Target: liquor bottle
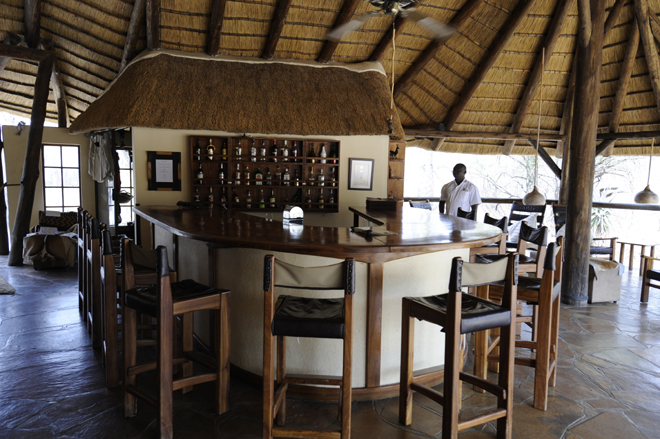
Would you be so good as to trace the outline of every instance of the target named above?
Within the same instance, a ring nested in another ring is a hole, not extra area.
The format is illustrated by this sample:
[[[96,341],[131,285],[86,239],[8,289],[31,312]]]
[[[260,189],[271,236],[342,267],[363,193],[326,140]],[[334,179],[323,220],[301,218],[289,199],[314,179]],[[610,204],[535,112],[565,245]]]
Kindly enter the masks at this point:
[[[330,157],[334,160],[330,160],[330,163],[335,164],[338,162],[337,158],[338,156],[336,146],[337,145],[333,144],[331,146],[331,150]]]
[[[287,140],[284,140],[284,144],[281,149],[282,161],[283,162],[288,162],[289,151],[288,149]]]
[[[334,167],[332,168],[331,181],[331,186],[336,186],[336,168]]]
[[[276,168],[275,175],[275,185],[282,185],[282,175],[279,164]]]
[[[238,195],[235,190],[234,190],[232,194],[232,199],[234,204],[235,203],[237,207],[240,202],[239,196]]]
[[[250,185],[250,173],[248,169],[246,168],[244,172],[244,184],[246,185]]]
[[[275,202],[276,201],[275,198],[274,191],[275,190],[271,189],[271,193],[269,201],[270,203],[270,207],[272,208],[276,207]]]
[[[256,162],[257,160],[256,156],[257,154],[257,150],[254,139],[252,139],[252,144],[250,150],[250,159],[252,162]]]
[[[265,184],[268,185],[272,185],[272,177],[269,168],[266,168],[266,173],[265,180],[266,180]]]
[[[199,184],[203,184],[203,180],[204,176],[201,163],[200,162],[199,167],[197,173],[197,177],[199,180]]]
[[[318,186],[324,186],[324,182],[325,178],[324,174],[324,170],[323,168],[319,170],[318,182]]]
[[[265,208],[265,202],[263,189],[261,189],[260,194],[259,208]]]
[[[334,192],[333,190],[330,190],[330,195],[329,202],[330,204],[334,204],[335,203]]]
[[[324,209],[324,199],[323,190],[321,190],[321,191],[318,202],[319,204],[319,209]]]
[[[314,169],[312,166],[310,169],[310,174],[308,180],[309,180],[309,184],[310,186],[314,186],[315,182]]]
[[[278,161],[277,158],[278,152],[276,140],[273,140],[273,145],[271,150],[273,158],[272,161],[276,163]]]
[[[307,196],[305,200],[306,205],[304,206],[307,208],[311,208],[312,206],[311,190],[309,189],[308,188]]]
[[[259,168],[255,171],[254,180],[255,178],[255,185],[262,185],[263,183],[263,175]]]
[[[226,192],[225,188],[223,188],[220,200],[220,203],[223,208],[226,208],[227,201]]]
[[[213,155],[215,151],[215,147],[212,143],[212,139],[209,139],[209,144],[206,149],[206,153],[208,154],[208,159],[212,161],[213,159]]]
[[[193,199],[194,202],[200,202],[199,188],[197,187],[195,187],[195,193]]]
[[[260,149],[260,157],[261,155],[260,161],[265,162],[266,160],[267,151],[265,143],[265,140],[262,140],[262,145]]]
[[[298,161],[297,157],[299,156],[298,146],[298,142],[296,141],[293,142],[292,151],[291,150],[293,158],[292,161],[295,163],[299,162]]]
[[[236,147],[236,159],[237,161],[241,161],[242,159],[242,151],[241,140],[239,137],[238,142],[238,143]]]
[[[314,162],[315,164],[316,156],[314,150],[314,146],[315,145],[311,144],[309,154],[308,152],[307,158],[308,156],[308,161],[313,164]]]
[[[251,195],[250,190],[247,191],[246,204],[246,208],[250,209],[252,207],[251,204]]]
[[[220,184],[224,184],[225,182],[225,174],[223,165],[222,164],[220,165],[219,176]]]
[[[212,207],[214,200],[214,196],[213,192],[212,187],[209,188],[208,201],[211,205]]]
[[[201,147],[199,142],[199,138],[197,138],[195,142],[194,153],[196,161],[197,160],[201,160]]]
[[[286,186],[290,186],[290,181],[291,177],[289,172],[289,168],[287,166],[283,175],[283,185]]]
[[[235,179],[235,183],[236,185],[240,185],[241,184],[240,180],[241,178],[240,165],[238,164],[236,164]]]
[[[327,152],[326,154],[325,144],[322,144],[322,148],[320,153],[320,157],[321,157],[320,163],[325,164],[326,162]]]
[[[294,172],[294,185],[296,186],[300,186],[300,177],[298,169],[295,169]]]
[[[225,140],[224,139],[222,148],[221,150],[222,160],[225,161],[227,160],[227,140]]]

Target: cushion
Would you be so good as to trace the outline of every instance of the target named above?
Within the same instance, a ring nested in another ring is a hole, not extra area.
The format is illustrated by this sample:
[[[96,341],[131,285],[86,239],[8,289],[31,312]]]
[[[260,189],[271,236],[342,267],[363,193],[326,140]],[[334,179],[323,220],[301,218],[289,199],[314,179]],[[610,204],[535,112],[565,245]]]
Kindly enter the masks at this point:
[[[39,225],[46,227],[56,227],[58,231],[65,232],[74,225],[77,224],[77,212],[61,212],[39,211]]]
[[[497,304],[484,299],[463,293],[462,298],[461,323],[461,334],[468,333],[510,325],[512,316],[510,311]],[[443,294],[434,296],[408,298],[409,300],[438,312],[444,315],[447,313],[448,294]]]
[[[157,318],[157,308],[156,304],[158,292],[158,288],[155,284],[136,288],[126,291],[124,301],[126,306],[132,308],[141,313],[144,313]],[[171,284],[173,302],[184,300],[207,295],[219,293],[221,290],[201,284],[191,279],[187,279]]]
[[[320,338],[344,338],[344,298],[323,299],[319,298],[311,298],[283,295],[278,298],[272,325],[272,335],[279,336],[311,337]]]

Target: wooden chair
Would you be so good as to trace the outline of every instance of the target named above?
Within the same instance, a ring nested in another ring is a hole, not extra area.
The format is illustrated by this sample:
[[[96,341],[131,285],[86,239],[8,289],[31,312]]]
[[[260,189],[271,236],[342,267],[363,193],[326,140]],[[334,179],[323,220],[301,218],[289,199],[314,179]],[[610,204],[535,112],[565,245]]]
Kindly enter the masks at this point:
[[[660,270],[653,269],[653,265],[654,261],[660,260],[660,259],[642,255],[642,261],[641,259],[642,268],[641,266],[642,274],[642,285],[641,292],[640,301],[644,303],[648,302],[649,296],[649,290],[651,287],[656,288],[660,288],[660,284],[657,284],[651,281],[660,281]]]
[[[472,211],[468,212],[464,211],[459,207],[457,211],[457,216],[461,218],[464,218],[476,221],[476,211]]]
[[[86,297],[85,298],[87,313],[87,329],[91,336],[93,349],[97,349],[102,347],[102,315],[101,288],[101,278],[100,280],[101,265],[100,225],[97,219],[89,215],[87,221],[85,260]]]
[[[350,257],[341,263],[328,266],[312,267],[301,267],[285,263],[268,254],[265,258],[264,274],[265,314],[264,328],[263,409],[263,438],[268,439],[273,437],[350,438],[352,390],[352,331],[353,295],[355,291],[355,261]],[[332,385],[340,387],[339,407],[341,428],[335,431],[302,429],[293,427],[284,427],[286,412],[286,394],[289,383],[303,384]],[[343,339],[343,373],[341,377],[315,376],[298,376],[286,373],[286,337],[305,337]],[[316,290],[343,290],[343,297],[327,299],[282,295],[275,300],[276,287]],[[274,343],[277,337],[277,389],[275,389],[273,372],[275,351]],[[272,424],[276,417],[277,425]]]
[[[523,276],[519,277],[517,299],[538,307],[535,315],[536,338],[529,341],[517,340],[514,345],[519,348],[528,348],[534,350],[536,354],[535,358],[525,357],[515,357],[515,364],[535,368],[534,407],[541,410],[547,410],[548,387],[554,387],[556,382],[558,339],[558,332],[560,313],[560,298],[563,251],[561,244],[550,243],[544,262],[544,270],[542,278]],[[491,345],[488,341],[488,333],[483,333],[475,339],[475,375],[484,379],[487,375],[487,360],[494,361],[499,359],[499,355],[489,355],[499,343],[499,338],[495,337]],[[504,292],[503,285],[492,285],[486,290],[480,290],[488,294],[484,298],[491,300],[501,300]],[[517,317],[517,321],[523,321],[525,317]]]
[[[617,241],[618,238],[614,237],[615,238],[592,238],[592,246],[590,248],[590,255],[599,256],[605,256],[608,260],[614,261]],[[566,205],[554,204],[552,206],[556,232],[558,232],[566,223],[566,215],[567,209]],[[601,242],[605,241],[606,245],[597,246],[593,244],[597,242]],[[608,240],[610,244],[606,244]]]
[[[487,212],[484,217],[484,223],[498,227],[502,230],[502,237],[499,242],[480,247],[472,248],[470,250],[470,259],[473,263],[477,254],[506,254],[506,243],[508,235],[508,217],[503,217],[498,220],[490,216]]]
[[[118,296],[119,286],[113,249],[111,235],[108,230],[104,230],[102,234],[102,244],[103,254],[100,273],[101,283],[101,293],[103,309],[103,337],[102,356],[106,374],[106,384],[108,388],[119,386],[119,349],[118,334],[119,330],[118,323]]]
[[[412,392],[417,391],[443,406],[443,439],[456,438],[459,431],[480,424],[497,420],[497,433],[499,438],[512,438],[513,383],[515,334],[514,326],[515,318],[517,274],[515,268],[519,255],[510,252],[500,260],[489,264],[463,262],[460,258],[453,258],[448,294],[417,298],[403,297],[401,365],[399,419],[402,424],[410,425],[412,421]],[[444,393],[439,392],[420,383],[413,376],[414,318],[440,325],[446,334],[445,348]],[[501,328],[501,349],[505,354],[501,356],[499,380],[497,384],[461,371],[460,366],[462,356],[460,342],[462,334],[487,330],[494,328]],[[497,406],[469,419],[459,419],[461,380],[476,385],[497,396]],[[502,305],[461,292],[462,288],[468,287],[487,288],[491,282],[504,282],[504,292]]]
[[[124,362],[123,371],[124,416],[134,416],[137,410],[136,397],[149,403],[157,409],[159,438],[173,438],[173,392],[177,390],[190,391],[194,385],[212,381],[216,382],[215,400],[217,415],[225,412],[228,407],[230,327],[230,292],[201,284],[189,279],[171,283],[166,248],[162,246],[157,247],[157,284],[152,286],[135,287],[134,270],[128,239],[124,239],[122,244],[123,250],[123,275],[129,288],[125,293],[122,309],[123,327],[122,333]],[[157,360],[139,365],[136,360],[137,313],[149,314],[157,319]],[[216,314],[215,323],[215,359],[193,350],[193,311],[214,310]],[[158,375],[158,394],[154,399],[136,385],[136,375],[155,369]],[[182,315],[181,358],[174,358],[173,326],[176,315]],[[193,375],[192,361],[202,364],[214,372]],[[173,364],[181,365],[182,378],[173,379]]]
[[[409,203],[411,207],[416,208],[431,210],[432,210],[432,206],[429,200],[422,202],[416,202],[411,200]]]
[[[86,225],[87,211],[80,208],[78,208],[78,231],[77,248],[78,278],[78,298],[79,312],[83,321],[86,322],[87,315],[86,302],[86,297],[87,291],[86,287],[87,281],[85,276],[86,260]]]
[[[509,217],[509,222],[508,227],[512,226],[514,222],[521,221],[533,214],[537,214],[536,218],[537,224],[537,229],[543,226],[546,205],[525,205],[516,201],[512,205]],[[507,242],[507,248],[513,249],[517,247],[516,242]]]

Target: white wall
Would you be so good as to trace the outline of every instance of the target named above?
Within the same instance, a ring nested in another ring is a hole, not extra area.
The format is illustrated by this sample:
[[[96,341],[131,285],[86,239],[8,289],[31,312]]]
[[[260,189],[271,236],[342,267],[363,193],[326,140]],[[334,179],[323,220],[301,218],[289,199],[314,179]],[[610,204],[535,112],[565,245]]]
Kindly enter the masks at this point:
[[[80,162],[82,206],[96,216],[95,199],[95,189],[94,182],[87,172],[87,167],[89,152],[89,139],[82,135],[71,135],[66,128],[44,127],[42,143],[47,143],[67,145],[78,145],[80,149]],[[7,184],[19,184],[22,177],[28,138],[29,126],[18,136],[16,126],[2,126],[3,131],[6,180]],[[41,160],[41,155],[38,165],[40,174],[36,187],[30,226],[36,225],[38,221],[38,212],[44,209],[43,186]],[[8,186],[5,193],[7,202],[9,219],[9,231],[13,229],[20,191],[20,186]]]

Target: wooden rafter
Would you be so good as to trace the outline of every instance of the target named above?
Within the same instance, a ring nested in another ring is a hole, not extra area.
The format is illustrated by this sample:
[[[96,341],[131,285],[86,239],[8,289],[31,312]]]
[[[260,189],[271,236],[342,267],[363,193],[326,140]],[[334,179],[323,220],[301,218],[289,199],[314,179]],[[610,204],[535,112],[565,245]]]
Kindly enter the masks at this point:
[[[4,39],[3,44],[8,45],[18,46],[23,42],[22,38],[18,35],[10,32],[8,32]],[[2,56],[4,57],[0,57],[0,75],[11,60],[11,58]]]
[[[516,30],[536,0],[522,0],[517,6],[504,28],[489,49],[488,54],[479,66],[465,87],[456,103],[452,108],[445,118],[444,123],[446,129],[450,130],[454,125],[465,109],[470,100],[483,81],[486,75],[497,59],[506,45],[510,40]]]
[[[133,57],[134,55],[140,24],[143,18],[145,10],[145,0],[136,0],[134,4],[128,29],[122,57],[118,73],[121,74]]]
[[[649,72],[650,80],[655,94],[656,105],[660,112],[660,66],[657,49],[651,31],[649,20],[649,9],[647,0],[635,0],[634,3],[635,14],[640,32],[640,36]]]
[[[504,140],[511,139],[527,141],[536,140],[536,134],[514,133],[490,132],[471,132],[459,131],[439,130],[435,128],[427,126],[418,126],[414,127],[405,127],[405,136],[420,138],[461,138],[484,139],[495,139]],[[556,134],[541,133],[540,140],[547,141],[558,141],[563,139],[563,136]]]
[[[542,147],[538,147],[538,153],[539,157],[543,160],[550,169],[556,176],[560,180],[562,171],[552,159],[548,152]],[[536,151],[537,146],[537,142],[535,139],[528,141]]]
[[[227,0],[213,0],[211,19],[209,23],[207,49],[207,53],[212,56],[218,55],[219,51],[221,34],[224,18],[226,8]]]
[[[333,28],[336,28],[350,21],[354,14],[361,0],[345,0],[341,10],[334,23]],[[324,45],[317,60],[318,62],[325,63],[330,60],[339,44],[339,41],[328,41]]]
[[[53,60],[53,67],[51,75],[51,86],[57,107],[58,121],[58,127],[61,127],[65,128],[69,126],[70,118],[69,120],[67,97],[65,89],[62,80],[56,55]],[[39,46],[45,50],[54,52],[52,42],[49,40],[42,39]]]
[[[524,93],[513,121],[510,132],[514,133],[519,132],[523,125],[528,113],[531,108],[534,98],[539,88],[541,77],[548,65],[551,57],[554,52],[555,45],[559,38],[564,23],[569,11],[573,7],[575,0],[560,0],[551,23],[544,42],[544,47],[546,52],[545,63],[540,53],[537,58]],[[515,144],[515,140],[508,140],[504,144],[502,153],[506,155],[510,154]]]
[[[262,54],[262,58],[267,59],[272,59],[274,55],[284,24],[287,15],[291,4],[293,0],[279,0],[269,32],[269,35]]]
[[[660,20],[655,14],[653,11],[649,10],[649,16],[651,20],[650,21],[652,32],[656,40],[660,43]]]
[[[376,48],[372,53],[369,60],[373,62],[382,60],[385,54],[392,46],[392,33],[388,30],[384,34]],[[395,39],[403,32],[409,22],[409,18],[398,15],[394,22],[394,27],[396,30]]]
[[[419,74],[436,55],[439,51],[451,37],[433,40],[422,53],[407,70],[396,83],[394,89],[394,96],[397,97],[402,91],[406,89]],[[459,31],[467,21],[482,4],[485,0],[469,0],[466,4],[452,19],[449,23],[449,25]]]
[[[41,0],[24,0],[24,13],[25,35],[25,41],[29,48],[36,48],[40,39],[40,24],[41,4]]]
[[[156,50],[160,48],[160,7],[160,0],[146,0],[146,20],[147,42],[147,50]]]

